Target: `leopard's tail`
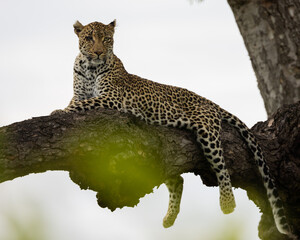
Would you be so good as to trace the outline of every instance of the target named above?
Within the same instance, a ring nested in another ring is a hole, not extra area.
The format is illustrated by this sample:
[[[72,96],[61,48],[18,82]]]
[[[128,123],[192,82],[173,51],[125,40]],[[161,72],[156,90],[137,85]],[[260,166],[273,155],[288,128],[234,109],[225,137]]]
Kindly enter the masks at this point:
[[[273,180],[270,174],[269,168],[267,165],[261,149],[257,142],[257,141],[252,133],[244,123],[235,116],[225,110],[221,109],[221,116],[223,121],[227,122],[238,130],[247,143],[248,146],[254,155],[255,162],[261,175],[263,180],[264,186],[267,192],[267,196],[271,206],[275,222],[277,228],[280,233],[285,234],[289,236],[293,239],[295,237],[292,233],[291,229],[287,221],[284,211],[283,205]]]

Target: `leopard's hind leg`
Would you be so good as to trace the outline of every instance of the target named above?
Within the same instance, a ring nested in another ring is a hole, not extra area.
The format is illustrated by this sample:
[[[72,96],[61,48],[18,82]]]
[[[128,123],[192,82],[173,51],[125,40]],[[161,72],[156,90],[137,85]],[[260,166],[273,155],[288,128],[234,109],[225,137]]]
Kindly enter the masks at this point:
[[[206,115],[205,119],[201,119],[200,123],[194,125],[193,128],[196,133],[197,137],[197,141],[201,144],[204,154],[211,166],[216,175],[218,182],[220,194],[220,207],[224,214],[228,214],[234,211],[235,206],[236,206],[229,174],[226,168],[225,162],[223,156],[223,151],[221,145],[220,134],[219,134],[221,127],[221,121],[216,117],[217,113],[212,116]]]
[[[173,225],[180,210],[180,205],[183,188],[183,179],[181,176],[177,176],[166,180],[165,183],[169,191],[169,204],[167,213],[163,220],[163,226],[166,228],[170,227]]]

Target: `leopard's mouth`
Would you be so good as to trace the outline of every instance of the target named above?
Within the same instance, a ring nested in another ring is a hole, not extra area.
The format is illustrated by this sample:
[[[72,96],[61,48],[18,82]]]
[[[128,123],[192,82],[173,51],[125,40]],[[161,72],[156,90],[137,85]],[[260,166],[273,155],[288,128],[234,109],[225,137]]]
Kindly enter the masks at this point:
[[[92,54],[91,57],[93,60],[97,61],[101,61],[106,62],[107,56],[104,54],[99,54],[101,55],[96,54]]]
[[[101,64],[105,64],[107,62],[108,56],[107,54],[103,53],[99,55],[97,54],[86,51],[81,51],[81,52],[88,60],[94,62],[92,63]]]
[[[93,64],[97,65],[101,65],[106,64],[106,57],[104,56],[95,56],[97,57],[93,56],[89,56],[87,57],[89,61]]]
[[[89,53],[85,54],[83,53],[87,58],[89,61],[98,62],[98,63],[107,61],[104,59],[106,58],[100,55],[101,56],[99,56],[95,54],[87,54]]]

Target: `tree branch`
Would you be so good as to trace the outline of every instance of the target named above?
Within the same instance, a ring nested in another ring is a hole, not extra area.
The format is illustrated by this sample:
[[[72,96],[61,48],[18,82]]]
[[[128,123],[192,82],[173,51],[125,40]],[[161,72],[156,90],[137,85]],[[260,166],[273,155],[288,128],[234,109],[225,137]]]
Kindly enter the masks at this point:
[[[133,116],[108,109],[103,109],[84,113],[60,114],[35,118],[0,128],[0,182],[6,181],[32,173],[43,172],[49,170],[65,170],[70,172],[70,178],[84,189],[88,188],[96,191],[99,205],[113,210],[118,207],[133,206],[139,202],[139,198],[152,191],[155,186],[159,186],[166,178],[187,172],[191,172],[201,176],[203,183],[209,186],[216,186],[217,182],[192,133],[180,129],[149,125]],[[300,102],[280,109],[274,116],[267,121],[256,124],[253,130],[266,156],[271,172],[275,177],[279,192],[286,206],[288,217],[295,226],[300,226],[299,198],[300,180],[299,170],[300,162]],[[264,213],[260,225],[260,236],[264,239],[285,239],[275,228],[263,185],[251,153],[237,131],[227,124],[223,124],[221,136],[225,160],[231,176],[233,186],[245,189],[249,196]]]

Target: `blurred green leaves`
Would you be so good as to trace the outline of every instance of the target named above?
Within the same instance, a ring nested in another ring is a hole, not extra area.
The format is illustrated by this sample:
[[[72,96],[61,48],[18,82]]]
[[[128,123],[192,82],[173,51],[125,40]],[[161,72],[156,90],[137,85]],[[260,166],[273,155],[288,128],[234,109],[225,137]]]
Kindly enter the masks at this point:
[[[18,208],[18,210],[8,208],[9,212],[1,212],[1,226],[5,228],[1,230],[0,239],[7,240],[48,240],[49,238],[46,232],[47,227],[45,223],[42,209],[38,208],[38,204],[31,202],[25,204],[29,208],[25,209]]]
[[[243,223],[236,221],[228,221],[226,224],[226,225],[216,227],[212,227],[212,231],[213,230],[209,239],[214,240],[242,240],[243,238],[244,229],[243,226],[244,226]]]
[[[144,139],[140,139],[141,135],[134,132],[127,131],[123,132],[117,129],[113,130],[110,129],[111,133],[107,134],[100,140],[89,135],[89,139],[82,139],[73,143],[78,146],[76,151],[73,155],[72,164],[72,168],[70,171],[70,177],[75,183],[79,184],[81,188],[93,190],[97,192],[98,204],[102,207],[107,207],[112,210],[118,207],[129,206],[134,206],[139,202],[139,198],[148,193],[152,192],[153,186],[159,185],[163,180],[163,172],[161,167],[162,158],[157,147],[159,144],[156,137],[151,137],[151,133]]]

